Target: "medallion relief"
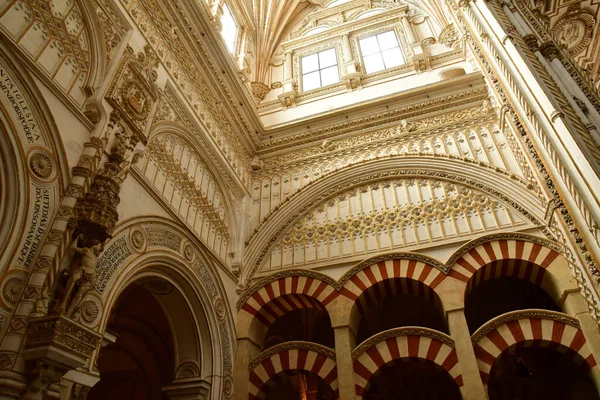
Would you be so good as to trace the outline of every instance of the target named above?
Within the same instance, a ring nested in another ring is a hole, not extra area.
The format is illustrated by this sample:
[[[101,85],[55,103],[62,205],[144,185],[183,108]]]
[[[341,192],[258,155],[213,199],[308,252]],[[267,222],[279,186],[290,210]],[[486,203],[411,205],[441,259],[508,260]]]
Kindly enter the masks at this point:
[[[574,57],[585,51],[588,47],[592,39],[592,34],[596,20],[594,15],[590,12],[585,10],[581,10],[576,7],[571,7],[554,25],[551,30],[557,39],[559,43],[565,46]]]

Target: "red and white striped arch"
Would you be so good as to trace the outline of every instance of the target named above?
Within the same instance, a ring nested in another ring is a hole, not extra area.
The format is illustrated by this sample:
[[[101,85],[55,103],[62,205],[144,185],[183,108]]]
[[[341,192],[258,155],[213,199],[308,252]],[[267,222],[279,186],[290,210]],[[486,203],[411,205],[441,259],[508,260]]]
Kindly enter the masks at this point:
[[[370,380],[379,369],[388,363],[395,360],[399,360],[403,358],[418,358],[431,361],[440,366],[449,373],[460,388],[463,384],[458,364],[457,354],[454,348],[432,337],[412,335],[398,335],[381,341],[371,347],[359,356],[354,363],[354,375],[356,392],[357,396],[364,396],[368,388]]]
[[[495,361],[502,353],[510,347],[518,344],[535,345],[540,345],[544,347],[555,346],[559,351],[561,347],[572,350],[582,358],[590,369],[597,367],[597,362],[593,356],[582,331],[576,327],[563,322],[551,319],[535,318],[523,318],[512,320],[492,330],[474,344],[475,353],[482,381],[487,385],[492,367]]]
[[[536,265],[545,270],[556,262],[560,262],[560,254],[554,250],[533,242],[521,240],[512,240],[499,240],[487,242],[470,249],[459,258],[456,261],[451,267],[449,275],[464,282],[468,282],[475,273],[485,265],[501,260],[510,259],[523,260]]]
[[[270,389],[269,381],[279,375],[287,371],[298,370],[311,372],[322,378],[330,386],[337,396],[338,392],[338,384],[336,363],[334,359],[322,353],[316,351],[305,349],[285,349],[272,355],[253,368],[249,375],[250,387],[249,400],[263,399]]]
[[[445,279],[446,275],[440,270],[430,265],[420,261],[403,259],[399,258],[379,262],[369,266],[359,271],[347,280],[340,290],[341,294],[352,300],[358,299],[362,293],[372,286],[380,282],[393,278],[407,278],[416,280],[424,284],[433,289]]]
[[[337,290],[328,283],[320,279],[311,277],[299,276],[288,276],[269,282],[255,291],[247,301],[242,306],[240,309],[256,317],[264,324],[269,325],[285,313],[292,310],[302,308],[321,308],[325,307],[335,299],[338,294]]]
[[[435,291],[425,284],[419,281],[413,279],[399,278],[393,278],[376,283],[363,292],[359,298],[355,302],[358,312],[362,316],[366,313],[373,304],[377,304],[378,301],[384,298],[402,294],[419,296],[432,304],[440,313],[443,317],[443,307],[440,298]]]

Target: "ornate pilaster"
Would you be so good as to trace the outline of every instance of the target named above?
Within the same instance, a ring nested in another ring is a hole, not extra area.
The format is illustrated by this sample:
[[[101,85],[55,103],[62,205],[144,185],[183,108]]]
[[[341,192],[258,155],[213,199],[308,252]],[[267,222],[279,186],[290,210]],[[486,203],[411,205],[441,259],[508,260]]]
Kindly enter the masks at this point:
[[[42,399],[49,385],[57,383],[65,372],[85,365],[101,340],[101,335],[76,322],[79,307],[94,288],[97,274],[96,265],[105,241],[110,238],[118,219],[119,192],[130,167],[144,151],[147,140],[145,134],[156,108],[160,91],[156,86],[158,59],[148,46],[136,56],[131,48],[127,49],[113,81],[108,91],[107,100],[113,109],[107,128],[99,138],[92,138],[91,142],[97,149],[94,155],[83,153],[80,164],[73,172],[89,190],[78,190],[68,221],[70,227],[67,242],[72,241],[71,250],[74,256],[68,254],[70,267],[48,275],[58,277],[55,281],[47,278],[48,269],[36,279],[45,282],[45,292],[38,296],[36,316],[23,324],[26,328],[24,344],[20,352],[26,364],[27,385],[22,395],[24,399]],[[105,148],[109,149],[108,160],[100,166],[100,156]],[[86,389],[82,387],[73,393],[80,397],[85,396]],[[49,301],[43,294],[48,293]]]

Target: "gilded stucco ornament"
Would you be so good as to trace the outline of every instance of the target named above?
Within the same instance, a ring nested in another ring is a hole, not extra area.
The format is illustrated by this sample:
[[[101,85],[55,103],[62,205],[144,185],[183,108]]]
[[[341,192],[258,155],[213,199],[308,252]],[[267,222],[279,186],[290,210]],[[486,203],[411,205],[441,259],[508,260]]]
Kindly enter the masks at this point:
[[[576,56],[586,50],[592,38],[592,33],[596,22],[594,15],[590,12],[579,8],[579,3],[570,6],[565,15],[560,18],[554,25],[551,30],[559,43],[567,48],[571,55]]]

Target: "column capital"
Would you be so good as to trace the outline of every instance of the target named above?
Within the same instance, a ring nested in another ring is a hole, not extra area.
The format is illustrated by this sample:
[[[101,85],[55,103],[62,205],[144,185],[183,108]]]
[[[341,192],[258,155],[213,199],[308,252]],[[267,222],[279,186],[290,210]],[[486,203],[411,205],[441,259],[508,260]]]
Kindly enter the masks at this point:
[[[541,44],[540,44],[539,48],[543,56],[547,58],[550,61],[555,60],[553,59],[558,58],[559,53],[559,49],[558,48],[555,44],[554,42],[549,41]]]
[[[523,38],[528,47],[533,51],[536,52],[540,50],[539,45],[539,43],[537,37],[533,34],[528,34],[523,36]]]

